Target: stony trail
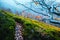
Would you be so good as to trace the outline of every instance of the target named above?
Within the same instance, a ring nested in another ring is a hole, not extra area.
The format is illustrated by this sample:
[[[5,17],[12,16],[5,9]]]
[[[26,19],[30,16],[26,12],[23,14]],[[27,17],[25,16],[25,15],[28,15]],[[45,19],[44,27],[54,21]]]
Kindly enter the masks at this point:
[[[20,24],[16,22],[15,33],[15,39],[18,40],[23,40],[22,33],[22,28],[21,24]]]

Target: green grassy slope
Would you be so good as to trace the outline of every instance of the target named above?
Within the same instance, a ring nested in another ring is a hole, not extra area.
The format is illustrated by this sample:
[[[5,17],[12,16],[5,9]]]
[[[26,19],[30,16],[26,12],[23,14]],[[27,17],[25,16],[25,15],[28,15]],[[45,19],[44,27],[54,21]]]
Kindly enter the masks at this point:
[[[23,36],[25,40],[60,40],[60,28],[57,27],[52,25],[50,25],[40,21],[40,22],[36,21],[36,20],[33,20],[29,18],[25,18],[21,16],[18,16],[18,15],[12,14],[10,12],[7,12],[7,11],[0,11],[0,17],[2,19],[2,21],[0,20],[0,24],[2,28],[1,31],[2,31],[3,27],[5,28],[7,26],[8,28],[7,29],[10,27],[11,30],[11,27],[13,28],[14,31],[14,28],[13,27],[15,26],[15,22],[17,22],[20,23],[23,26],[23,30],[22,30],[23,31]],[[7,22],[4,24],[5,21],[8,21],[8,23]],[[3,24],[1,24],[1,22],[3,21]],[[6,18],[2,16],[6,16]],[[13,34],[9,34],[13,36]],[[7,26],[7,25],[10,25],[10,26]],[[1,34],[4,32],[1,32]],[[0,37],[3,36],[1,35]],[[4,25],[6,25],[5,27]],[[10,30],[8,30],[9,32]],[[6,19],[6,18],[8,18]],[[9,19],[7,20],[7,19]],[[2,15],[1,15],[2,14]],[[5,19],[5,20],[4,20]],[[10,27],[11,26],[11,27]],[[5,30],[4,30],[5,31]],[[6,30],[7,31],[7,30]],[[13,32],[12,32],[13,33]],[[8,38],[7,39],[8,39]]]

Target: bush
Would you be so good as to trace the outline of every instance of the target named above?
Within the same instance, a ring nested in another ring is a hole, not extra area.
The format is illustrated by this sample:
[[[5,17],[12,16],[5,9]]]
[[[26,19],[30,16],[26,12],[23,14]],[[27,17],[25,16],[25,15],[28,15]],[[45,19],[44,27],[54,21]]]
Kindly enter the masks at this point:
[[[15,26],[15,22],[12,18],[8,18],[10,17],[4,15],[4,14],[0,12],[0,16],[1,14],[0,19],[0,40],[14,40],[14,36],[15,30],[14,31]]]

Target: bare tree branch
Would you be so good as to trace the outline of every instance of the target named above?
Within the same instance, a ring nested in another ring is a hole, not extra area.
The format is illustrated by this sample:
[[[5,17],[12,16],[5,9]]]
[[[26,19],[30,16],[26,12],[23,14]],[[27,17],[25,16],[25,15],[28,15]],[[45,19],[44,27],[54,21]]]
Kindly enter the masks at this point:
[[[49,16],[50,17],[49,15],[38,12],[28,7],[23,4],[19,3],[18,2],[14,0],[14,1],[17,5],[21,5],[30,10],[36,13],[41,14],[45,16]]]

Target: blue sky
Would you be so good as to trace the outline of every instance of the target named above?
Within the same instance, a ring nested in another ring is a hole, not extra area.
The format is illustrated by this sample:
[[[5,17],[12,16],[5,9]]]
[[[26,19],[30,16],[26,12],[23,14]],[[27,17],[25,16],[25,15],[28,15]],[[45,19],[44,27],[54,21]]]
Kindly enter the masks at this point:
[[[3,7],[5,7],[5,8],[11,8],[12,11],[12,7],[13,7],[13,11],[15,11],[16,8],[16,11],[22,11],[22,10],[25,10],[26,8],[20,5],[16,5],[16,3],[15,4],[13,0],[0,0],[1,5],[3,5]],[[32,0],[16,0],[18,2],[23,4],[27,3],[27,5],[24,6],[27,6],[28,5],[29,6],[29,4],[27,2],[31,2]],[[39,9],[36,10],[36,8],[35,8],[37,6],[33,5],[34,6],[33,8],[31,7],[33,10],[40,12],[40,11],[38,11]],[[56,2],[60,2],[60,0],[56,0]],[[3,3],[5,4],[3,5]],[[10,5],[12,5],[10,6]],[[13,6],[11,7],[11,6]],[[2,2],[2,3],[1,2]],[[4,2],[5,2],[5,3]],[[8,4],[8,5],[7,5]],[[4,5],[5,5],[5,6]],[[7,5],[7,6],[6,6]],[[5,6],[6,6],[6,7]],[[41,7],[40,7],[41,8]],[[31,12],[31,11],[30,11]],[[45,11],[44,12],[45,12]]]
[[[56,2],[60,2],[60,0],[56,0]]]
[[[0,2],[3,2],[4,4],[4,2],[8,4],[13,6],[14,7],[24,9],[24,7],[16,5],[13,0],[0,0]],[[15,0],[18,2],[24,4],[28,2],[31,2],[33,0]],[[60,2],[60,0],[56,0],[56,2]],[[6,5],[5,3],[4,5]],[[35,5],[34,7],[36,7]]]
[[[12,1],[14,0],[0,0],[1,1],[5,2],[11,5],[15,5],[16,4]],[[16,1],[24,4],[25,3],[32,1],[33,0],[16,0]],[[56,2],[60,2],[60,0],[56,0]]]
[[[22,3],[27,2],[33,1],[31,0],[15,0]],[[60,0],[56,0],[56,2],[60,2]]]
[[[31,2],[30,1],[32,0],[15,0],[21,3]]]

